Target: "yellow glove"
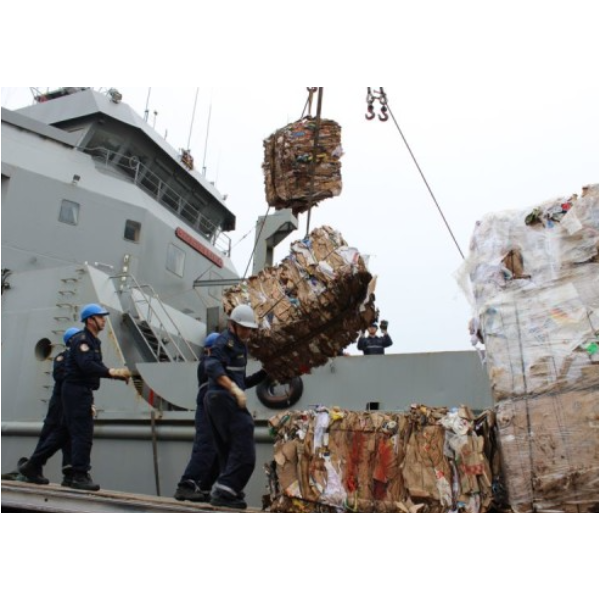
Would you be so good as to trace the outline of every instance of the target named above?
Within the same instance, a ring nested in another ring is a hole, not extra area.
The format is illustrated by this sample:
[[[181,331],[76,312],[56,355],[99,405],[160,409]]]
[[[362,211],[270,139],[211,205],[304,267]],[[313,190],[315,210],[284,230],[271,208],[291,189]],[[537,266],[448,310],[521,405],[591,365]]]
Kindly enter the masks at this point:
[[[109,368],[109,374],[111,378],[123,380],[127,382],[132,374],[128,368]]]
[[[235,397],[237,404],[240,409],[245,409],[247,404],[247,398],[245,393],[234,383],[231,388],[231,394]]]
[[[91,407],[91,413],[93,418],[96,418],[97,416],[97,410],[95,406],[95,405],[92,404]]]

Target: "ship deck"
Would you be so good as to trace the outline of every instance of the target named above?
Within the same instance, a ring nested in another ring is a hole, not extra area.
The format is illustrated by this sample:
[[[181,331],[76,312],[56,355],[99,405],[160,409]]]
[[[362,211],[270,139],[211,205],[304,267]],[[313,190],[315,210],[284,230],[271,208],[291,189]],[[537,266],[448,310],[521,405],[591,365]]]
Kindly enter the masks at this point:
[[[65,488],[57,484],[51,484],[42,486],[16,481],[2,481],[1,490],[1,498],[2,512],[63,513],[225,513],[248,512],[252,513],[263,512],[258,508],[249,507],[245,510],[235,510],[221,507],[217,508],[205,503],[181,502],[170,498],[104,490],[89,492]]]

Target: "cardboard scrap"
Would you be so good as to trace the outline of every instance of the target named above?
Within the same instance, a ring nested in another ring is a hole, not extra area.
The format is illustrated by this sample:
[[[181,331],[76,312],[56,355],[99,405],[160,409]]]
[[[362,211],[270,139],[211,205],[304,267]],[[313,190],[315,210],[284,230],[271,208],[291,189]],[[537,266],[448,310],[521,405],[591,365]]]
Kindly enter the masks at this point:
[[[259,328],[248,343],[249,353],[260,361],[269,375],[275,380],[284,381],[309,371],[313,368],[324,364],[357,338],[359,331],[365,330],[370,322],[377,318],[378,312],[374,305],[374,280],[358,250],[348,246],[340,233],[327,225],[313,231],[307,239],[297,240],[291,244],[290,253],[279,265],[265,269],[245,283],[228,289],[223,296],[224,311],[228,314],[239,304],[250,304],[259,320]]]
[[[584,186],[581,194],[555,199],[531,208],[488,215],[478,223],[471,241],[471,252],[464,267],[476,313],[474,317],[485,344],[485,360],[497,408],[498,438],[508,500],[514,512],[597,512],[599,497],[598,464],[598,238],[598,184]]]
[[[275,440],[273,461],[266,466],[270,484],[269,508],[273,512],[486,512],[494,506],[492,483],[499,474],[495,471],[493,413],[488,411],[476,417],[464,406],[459,409],[435,408],[415,405],[406,413],[371,411],[360,412],[321,407],[308,411],[290,411],[275,416],[269,421]]]
[[[263,167],[267,203],[277,209],[291,208],[295,215],[306,211],[324,199],[339,195],[342,188],[340,159],[343,154],[341,143],[341,126],[333,120],[321,119],[317,128],[317,120],[312,117],[307,117],[279,129],[264,141],[264,160]]]
[[[501,452],[505,483],[512,508],[516,512],[598,512],[599,461],[598,440],[598,383],[592,388],[503,401],[497,405],[498,440]]]

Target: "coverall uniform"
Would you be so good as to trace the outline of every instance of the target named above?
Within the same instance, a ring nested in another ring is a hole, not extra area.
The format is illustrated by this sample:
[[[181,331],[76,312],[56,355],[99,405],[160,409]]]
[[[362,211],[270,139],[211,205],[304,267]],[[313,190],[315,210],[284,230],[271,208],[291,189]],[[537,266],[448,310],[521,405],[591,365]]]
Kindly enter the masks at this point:
[[[359,338],[357,345],[358,350],[362,350],[365,355],[380,355],[385,354],[384,349],[391,346],[393,342],[389,334],[386,333],[382,336],[371,336]]]

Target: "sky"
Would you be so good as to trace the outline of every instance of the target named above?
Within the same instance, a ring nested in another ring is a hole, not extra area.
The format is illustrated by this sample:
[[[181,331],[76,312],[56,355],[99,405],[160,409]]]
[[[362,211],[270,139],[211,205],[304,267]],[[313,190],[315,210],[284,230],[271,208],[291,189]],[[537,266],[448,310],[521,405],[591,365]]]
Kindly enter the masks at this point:
[[[487,213],[532,206],[555,197],[580,193],[582,185],[598,182],[598,87],[582,80],[579,89],[558,81],[541,86],[523,71],[515,71],[510,78],[480,77],[474,86],[466,72],[458,71],[451,85],[403,85],[391,78],[391,85],[383,86],[391,109],[463,253],[467,256],[470,237],[476,221]],[[365,119],[367,87],[333,86],[323,88],[322,117],[335,120],[342,126],[342,194],[322,202],[311,213],[310,229],[327,224],[340,231],[348,243],[367,257],[369,271],[377,277],[376,302],[394,343],[388,352],[405,353],[471,349],[467,326],[472,308],[454,277],[463,260],[394,122]],[[148,105],[150,124],[176,148],[191,147],[197,168],[206,167],[206,175],[227,198],[226,204],[237,216],[237,229],[231,233],[233,263],[242,275],[252,255],[256,219],[267,212],[262,168],[264,139],[277,129],[301,117],[308,94],[306,87],[204,88],[118,87],[125,101],[142,115]],[[15,108],[32,102],[31,88],[2,88],[2,107]],[[307,216],[299,216],[299,229],[280,244],[275,253],[276,263],[288,254],[291,242],[306,235]],[[347,349],[357,354],[355,344]]]

